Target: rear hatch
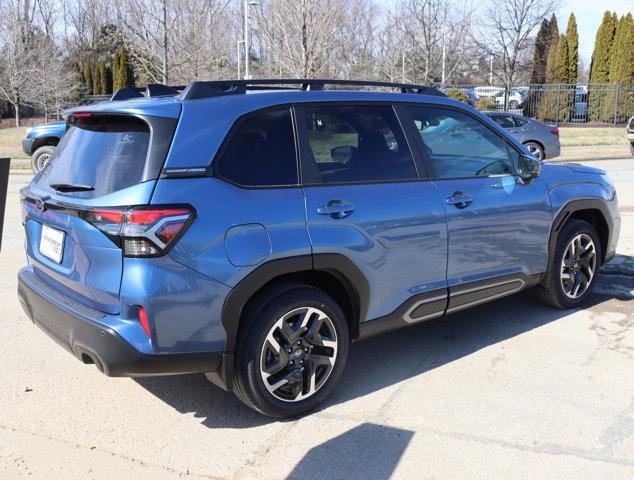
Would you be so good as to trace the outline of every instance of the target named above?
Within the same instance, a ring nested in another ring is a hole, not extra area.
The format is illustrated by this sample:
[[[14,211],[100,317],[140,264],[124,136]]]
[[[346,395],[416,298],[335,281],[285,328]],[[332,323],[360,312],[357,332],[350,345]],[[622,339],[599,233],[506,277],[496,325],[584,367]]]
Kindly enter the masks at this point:
[[[143,206],[148,204],[171,142],[177,121],[173,118],[121,114],[89,113],[73,113],[68,118],[69,128],[57,148],[49,164],[21,191],[23,220],[26,232],[26,248],[28,261],[39,278],[65,295],[83,304],[109,314],[118,314],[120,308],[119,295],[123,265],[123,249],[118,237],[122,215],[132,206]]]

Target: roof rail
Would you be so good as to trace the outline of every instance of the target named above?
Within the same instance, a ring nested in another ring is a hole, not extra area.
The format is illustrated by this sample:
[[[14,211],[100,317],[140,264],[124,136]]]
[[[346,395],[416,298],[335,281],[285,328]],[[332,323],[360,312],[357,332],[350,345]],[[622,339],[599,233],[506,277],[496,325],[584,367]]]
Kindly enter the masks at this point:
[[[398,89],[403,93],[415,93],[439,96],[447,96],[439,90],[433,87],[424,85],[356,80],[322,79],[255,79],[251,80],[228,80],[206,81],[191,81],[180,95],[181,100],[189,100],[244,93],[248,90],[261,90],[263,86],[271,86],[275,90],[281,85],[297,85],[305,91],[323,90],[326,85],[338,85],[368,87],[381,87]]]
[[[111,101],[125,100],[135,98],[154,98],[164,96],[173,96],[178,95],[181,91],[185,89],[185,86],[168,86],[156,83],[150,83],[145,87],[126,87],[118,89],[112,96],[110,100]]]

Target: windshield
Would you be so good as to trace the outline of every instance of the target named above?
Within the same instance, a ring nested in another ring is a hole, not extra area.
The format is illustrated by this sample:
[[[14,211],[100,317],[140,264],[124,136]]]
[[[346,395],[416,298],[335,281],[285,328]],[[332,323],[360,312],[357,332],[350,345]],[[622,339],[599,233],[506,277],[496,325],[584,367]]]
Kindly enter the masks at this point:
[[[66,185],[66,193],[84,198],[99,197],[137,184],[142,181],[147,158],[150,140],[150,130],[148,125],[138,118],[127,116],[96,116],[77,119],[62,138],[49,163],[38,175],[35,180],[36,185],[47,189],[54,190],[53,186]],[[73,191],[72,185],[84,187],[82,191]]]

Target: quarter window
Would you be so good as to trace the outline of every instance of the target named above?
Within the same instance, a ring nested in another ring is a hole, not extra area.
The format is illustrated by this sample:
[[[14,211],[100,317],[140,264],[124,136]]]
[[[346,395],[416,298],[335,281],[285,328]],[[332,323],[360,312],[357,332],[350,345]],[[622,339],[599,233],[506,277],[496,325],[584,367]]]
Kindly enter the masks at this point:
[[[410,150],[392,107],[388,106],[327,106],[304,108],[310,156],[309,161],[314,163],[315,171],[308,183],[343,183],[373,181],[387,181],[417,179],[417,174]]]
[[[492,115],[491,118],[499,125],[504,128],[513,128],[515,127],[515,123],[512,116],[510,115]]]
[[[516,170],[509,156],[506,142],[486,126],[470,116],[456,111],[433,108],[411,107],[410,110],[427,152],[435,169],[436,177],[446,178],[482,176],[513,174]]]
[[[263,186],[298,185],[296,153],[291,115],[289,109],[281,109],[259,112],[249,117],[240,124],[226,149],[219,160],[215,170],[218,176],[237,184],[244,186]]]

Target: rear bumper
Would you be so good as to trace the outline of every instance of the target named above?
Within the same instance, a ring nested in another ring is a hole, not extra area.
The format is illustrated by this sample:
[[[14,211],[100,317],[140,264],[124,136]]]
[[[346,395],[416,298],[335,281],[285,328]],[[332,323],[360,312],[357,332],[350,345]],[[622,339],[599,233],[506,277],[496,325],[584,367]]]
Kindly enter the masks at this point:
[[[19,272],[18,287],[18,295],[23,308],[31,320],[47,334],[84,363],[94,363],[105,375],[118,377],[163,375],[212,372],[218,371],[225,356],[222,352],[150,355],[141,353],[112,329],[97,320],[105,314],[84,306],[60,295],[43,282],[31,271],[26,268]]]
[[[561,145],[559,139],[544,144],[545,154],[545,159],[549,159],[554,158],[560,156],[561,152]]]

